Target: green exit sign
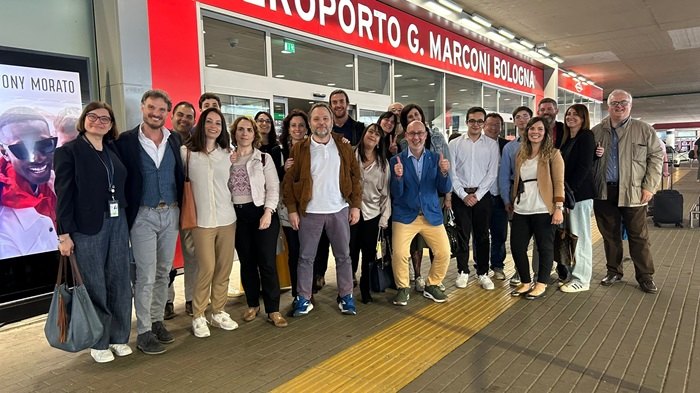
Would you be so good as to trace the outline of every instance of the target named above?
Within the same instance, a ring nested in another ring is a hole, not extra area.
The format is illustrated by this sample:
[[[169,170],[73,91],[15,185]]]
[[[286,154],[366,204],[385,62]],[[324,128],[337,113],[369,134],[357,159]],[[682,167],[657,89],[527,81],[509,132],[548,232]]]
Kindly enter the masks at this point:
[[[283,43],[284,48],[282,53],[293,54],[295,53],[295,43],[291,41],[284,40]]]

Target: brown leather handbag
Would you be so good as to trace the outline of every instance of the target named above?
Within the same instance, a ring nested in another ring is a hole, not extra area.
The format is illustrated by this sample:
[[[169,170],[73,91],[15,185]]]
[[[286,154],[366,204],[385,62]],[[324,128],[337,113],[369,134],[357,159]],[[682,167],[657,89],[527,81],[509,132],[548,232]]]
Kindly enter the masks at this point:
[[[191,229],[197,226],[196,207],[191,182],[189,176],[189,163],[191,151],[187,148],[187,153],[185,165],[185,179],[184,183],[182,203],[180,211],[180,228],[184,230]]]

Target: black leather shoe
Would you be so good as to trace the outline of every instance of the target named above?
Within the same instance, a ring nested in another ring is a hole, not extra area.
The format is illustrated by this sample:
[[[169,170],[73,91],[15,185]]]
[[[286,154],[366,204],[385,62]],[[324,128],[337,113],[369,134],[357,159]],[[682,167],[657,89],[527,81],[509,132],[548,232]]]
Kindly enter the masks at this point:
[[[649,293],[654,294],[658,292],[658,288],[657,287],[652,279],[647,279],[649,280],[641,281],[639,284],[641,290],[647,293]]]
[[[607,274],[601,281],[601,285],[606,286],[610,286],[619,281],[622,279],[622,275],[613,273],[607,273]]]

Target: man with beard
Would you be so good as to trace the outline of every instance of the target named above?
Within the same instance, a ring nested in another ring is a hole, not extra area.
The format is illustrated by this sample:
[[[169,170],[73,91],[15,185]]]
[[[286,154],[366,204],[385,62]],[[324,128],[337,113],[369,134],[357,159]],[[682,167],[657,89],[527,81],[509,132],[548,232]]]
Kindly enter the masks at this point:
[[[35,253],[57,250],[57,235],[55,229],[55,214],[56,196],[50,183],[57,138],[51,136],[47,121],[33,109],[25,107],[16,107],[8,110],[0,116],[0,222],[2,226],[0,233],[0,259],[15,257]]]
[[[350,227],[359,221],[362,196],[361,175],[359,166],[351,147],[342,141],[342,136],[332,133],[333,112],[325,103],[317,103],[312,106],[309,112],[309,117],[312,136],[294,146],[292,154],[294,162],[285,175],[283,182],[283,200],[289,211],[289,221],[293,229],[299,231],[300,250],[297,282],[298,294],[293,303],[293,316],[297,317],[308,314],[313,308],[311,301],[314,261],[321,232],[325,229],[331,244],[336,263],[339,308],[343,314],[356,315],[355,303],[352,295],[353,283],[352,265],[349,253]]]
[[[349,104],[349,98],[347,94],[344,90],[339,89],[331,92],[329,99],[329,106],[331,107],[333,115],[333,132],[340,134],[354,146],[358,144],[365,127],[364,123],[356,121],[350,117],[347,109]]]
[[[185,310],[188,315],[192,316],[192,301],[194,282],[197,272],[197,266],[194,251],[194,245],[190,230],[180,230],[180,246],[184,262],[185,306]],[[195,109],[193,105],[185,100],[176,104],[173,108],[171,120],[173,130],[180,135],[183,145],[187,143],[193,131],[193,126],[195,123]],[[168,296],[168,300],[165,306],[164,315],[164,319],[168,320],[173,318],[177,315],[174,311],[174,302],[175,292],[173,286],[173,282],[176,275],[176,269],[173,268],[170,273],[170,278]]]
[[[563,135],[563,128],[564,126],[562,122],[556,121],[556,117],[558,113],[558,109],[557,102],[551,98],[544,98],[539,102],[537,115],[547,119],[552,128],[550,130],[555,148],[559,149],[562,143]]]
[[[137,319],[137,348],[147,354],[159,354],[165,352],[164,343],[170,343],[175,340],[163,323],[164,311],[168,291],[169,273],[172,267],[179,226],[179,205],[182,199],[182,191],[184,180],[183,165],[180,156],[181,139],[179,134],[168,130],[164,125],[172,104],[166,92],[159,90],[149,90],[141,98],[141,109],[143,122],[133,129],[122,134],[117,141],[117,147],[129,174],[126,185],[126,197],[128,204],[126,211],[135,266],[134,289],[134,301]]]

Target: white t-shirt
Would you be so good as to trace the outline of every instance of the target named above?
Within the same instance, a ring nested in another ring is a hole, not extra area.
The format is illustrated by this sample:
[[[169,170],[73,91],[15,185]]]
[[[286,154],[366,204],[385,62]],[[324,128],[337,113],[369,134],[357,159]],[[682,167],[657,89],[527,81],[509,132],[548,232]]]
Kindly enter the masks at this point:
[[[523,215],[529,215],[545,213],[550,213],[540,194],[536,180],[524,182],[525,180],[537,178],[537,171],[539,156],[534,157],[536,158],[526,160],[522,165],[520,169],[520,182],[523,183],[524,191],[519,197],[516,195],[514,207],[514,212]]]

